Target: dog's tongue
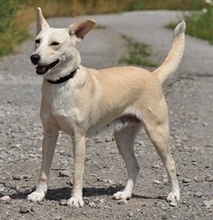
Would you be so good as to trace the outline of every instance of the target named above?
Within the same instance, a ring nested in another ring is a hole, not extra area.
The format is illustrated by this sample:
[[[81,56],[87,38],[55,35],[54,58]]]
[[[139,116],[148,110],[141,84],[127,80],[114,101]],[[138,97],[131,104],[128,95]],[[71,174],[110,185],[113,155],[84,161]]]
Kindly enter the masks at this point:
[[[39,74],[43,74],[47,72],[46,67],[47,66],[37,66],[36,69],[36,73]]]

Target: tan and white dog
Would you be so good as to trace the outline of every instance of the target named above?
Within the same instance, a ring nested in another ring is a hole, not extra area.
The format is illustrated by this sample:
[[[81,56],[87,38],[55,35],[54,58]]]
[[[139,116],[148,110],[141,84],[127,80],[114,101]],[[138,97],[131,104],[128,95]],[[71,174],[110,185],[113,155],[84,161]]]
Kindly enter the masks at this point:
[[[74,160],[75,164],[74,169],[73,186],[71,196],[67,204],[71,207],[82,207],[84,203],[82,196],[85,153],[85,137],[97,134],[103,129],[109,127],[113,128],[115,140],[119,151],[126,163],[128,175],[128,179],[124,190],[114,194],[113,198],[125,201],[131,197],[137,176],[139,172],[139,166],[134,153],[134,141],[137,133],[143,125],[166,168],[171,184],[171,191],[167,198],[171,205],[176,205],[180,197],[180,192],[176,172],[175,163],[170,153],[169,142],[168,109],[162,90],[162,85],[166,78],[176,70],[182,58],[184,50],[185,22],[181,22],[175,29],[173,43],[170,51],[166,59],[161,66],[153,72],[140,68],[131,66],[127,67],[117,67],[99,70],[91,69],[85,67],[81,65],[81,58],[76,46],[95,25],[95,21],[85,19],[70,25],[68,28],[60,29],[51,28],[43,17],[41,9],[38,7],[37,22],[37,36],[35,40],[35,51],[30,57],[32,62],[36,67],[37,74],[43,75],[42,97],[40,114],[44,131],[42,155],[42,163],[37,188],[34,192],[27,196],[30,201],[42,201],[47,193],[48,185],[49,173],[59,132],[61,130],[71,136],[73,142]]]

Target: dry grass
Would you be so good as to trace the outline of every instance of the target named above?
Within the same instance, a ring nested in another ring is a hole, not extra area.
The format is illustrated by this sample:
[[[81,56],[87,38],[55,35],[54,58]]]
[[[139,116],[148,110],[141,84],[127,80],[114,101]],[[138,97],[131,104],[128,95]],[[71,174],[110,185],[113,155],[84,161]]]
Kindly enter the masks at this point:
[[[87,14],[93,14],[116,13],[126,11],[134,10],[151,9],[162,9],[185,10],[194,10],[201,9],[206,6],[204,0],[177,0],[173,1],[169,0],[155,0],[154,2],[149,0],[81,0],[35,0],[0,0],[0,14],[4,14],[6,11],[7,18],[1,16],[0,25],[0,56],[7,54],[13,51],[15,47],[23,41],[29,36],[27,31],[29,23],[35,20],[36,14],[36,7],[41,7],[44,12],[45,17],[68,16],[77,16]],[[11,7],[14,13],[9,18]],[[8,23],[7,25],[4,25],[4,21]]]
[[[143,3],[144,9],[148,10],[159,9],[176,10],[198,10],[202,9],[205,5],[205,1],[203,0],[157,0],[153,2],[154,1],[147,0],[143,0]]]

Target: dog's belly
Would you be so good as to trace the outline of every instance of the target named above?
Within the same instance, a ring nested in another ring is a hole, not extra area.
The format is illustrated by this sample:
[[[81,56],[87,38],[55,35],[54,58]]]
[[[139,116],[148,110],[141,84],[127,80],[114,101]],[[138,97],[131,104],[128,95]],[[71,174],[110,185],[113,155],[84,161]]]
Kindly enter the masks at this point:
[[[135,115],[130,113],[125,113],[122,115],[116,118],[110,118],[110,117],[100,119],[94,124],[93,125],[89,125],[90,123],[88,117],[84,117],[83,115],[79,113],[79,109],[75,108],[72,108],[72,110],[66,111],[62,108],[63,109],[54,109],[53,114],[57,122],[59,129],[69,135],[71,135],[79,129],[83,130],[81,129],[87,128],[87,130],[85,130],[85,134],[87,137],[97,135],[103,132],[112,132],[117,131],[129,126],[134,126],[137,124],[141,123],[141,120]]]
[[[124,129],[125,127],[138,125],[139,124],[141,123],[140,119],[139,119],[134,115],[132,115],[128,114],[130,115],[125,115],[121,116],[118,118],[114,119],[111,121],[107,123],[101,124],[103,123],[98,123],[94,125],[89,128],[86,134],[88,136],[92,136],[97,135],[105,131],[110,132],[108,131],[112,132]]]

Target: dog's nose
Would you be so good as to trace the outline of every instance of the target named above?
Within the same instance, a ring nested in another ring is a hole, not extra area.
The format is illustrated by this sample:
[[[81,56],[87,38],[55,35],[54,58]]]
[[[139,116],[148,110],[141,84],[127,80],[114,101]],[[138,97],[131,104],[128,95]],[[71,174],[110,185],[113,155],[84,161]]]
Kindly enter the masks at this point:
[[[41,55],[35,54],[34,54],[30,56],[31,61],[33,64],[37,64],[39,61],[41,57],[39,56]]]

